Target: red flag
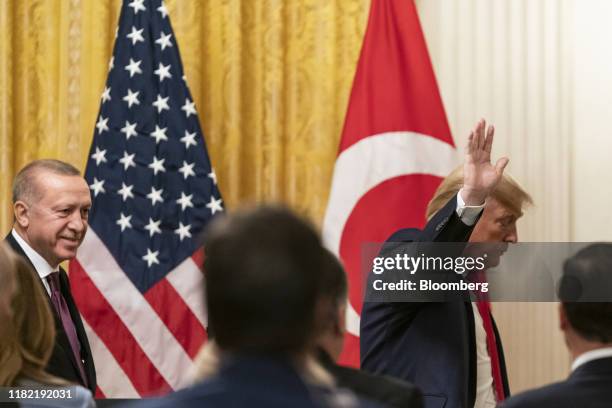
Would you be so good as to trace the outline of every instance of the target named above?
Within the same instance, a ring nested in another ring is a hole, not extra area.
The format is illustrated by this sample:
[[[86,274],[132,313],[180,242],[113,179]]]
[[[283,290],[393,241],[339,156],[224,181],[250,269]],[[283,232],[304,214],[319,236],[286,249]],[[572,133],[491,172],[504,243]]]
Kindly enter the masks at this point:
[[[347,334],[343,353],[340,358],[340,363],[359,366],[359,315],[361,311],[363,274],[360,269],[362,244],[370,242],[384,242],[396,229],[424,226],[426,206],[440,182],[456,165],[456,153],[415,6],[412,0],[373,0],[363,45],[356,72],[335,167],[329,201],[323,227],[325,244],[342,259],[349,278],[349,304],[347,310]]]

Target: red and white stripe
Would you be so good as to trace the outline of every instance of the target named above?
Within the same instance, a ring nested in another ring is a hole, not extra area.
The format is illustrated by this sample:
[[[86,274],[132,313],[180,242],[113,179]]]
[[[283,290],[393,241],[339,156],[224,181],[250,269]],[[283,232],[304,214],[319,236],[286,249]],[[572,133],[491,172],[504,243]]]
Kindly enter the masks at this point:
[[[143,296],[126,275],[94,231],[89,229],[76,257],[70,264],[70,279],[75,299],[86,324],[98,376],[99,391],[106,397],[112,398],[157,395],[189,385],[189,374],[192,370],[193,358],[206,339],[203,287],[203,275],[193,258],[187,258]]]

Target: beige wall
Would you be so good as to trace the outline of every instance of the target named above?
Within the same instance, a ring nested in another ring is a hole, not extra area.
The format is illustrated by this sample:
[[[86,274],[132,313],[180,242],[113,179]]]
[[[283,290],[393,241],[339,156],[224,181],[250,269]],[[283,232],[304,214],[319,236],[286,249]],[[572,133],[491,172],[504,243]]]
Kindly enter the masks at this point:
[[[520,240],[525,241],[578,241],[611,240],[612,210],[612,183],[608,182],[612,173],[612,27],[609,21],[612,11],[612,2],[604,0],[416,0],[453,135],[459,147],[464,144],[470,127],[482,116],[496,125],[495,156],[508,155],[511,159],[509,170],[533,196],[536,206],[528,211],[520,224]],[[569,357],[557,324],[557,305],[552,303],[514,304],[494,304],[496,317],[503,337],[512,388],[514,392],[564,378],[569,370]]]

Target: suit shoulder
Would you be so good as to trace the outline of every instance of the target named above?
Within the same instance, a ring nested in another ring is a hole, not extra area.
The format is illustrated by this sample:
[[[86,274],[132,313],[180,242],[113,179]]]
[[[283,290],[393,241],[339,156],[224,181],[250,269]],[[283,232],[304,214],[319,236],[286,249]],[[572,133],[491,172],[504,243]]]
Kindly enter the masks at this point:
[[[566,381],[555,383],[539,388],[523,392],[512,396],[503,403],[500,408],[542,408],[553,407],[557,408],[574,407],[576,402],[575,395]]]

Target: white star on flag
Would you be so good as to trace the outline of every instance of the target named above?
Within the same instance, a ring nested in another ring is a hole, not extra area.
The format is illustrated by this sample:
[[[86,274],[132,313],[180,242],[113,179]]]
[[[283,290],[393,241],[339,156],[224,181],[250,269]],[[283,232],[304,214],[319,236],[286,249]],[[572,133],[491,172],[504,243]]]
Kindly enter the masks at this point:
[[[167,9],[163,1],[162,2],[161,6],[157,8],[157,12],[158,10],[161,14],[163,19],[164,18],[167,17],[168,13]]]
[[[129,198],[134,198],[134,194],[132,193],[133,185],[129,185],[129,186],[122,182],[122,188],[117,191],[118,194],[121,195],[124,202]]]
[[[170,34],[166,34],[162,31],[161,31],[159,39],[156,40],[155,43],[160,45],[162,51],[167,47],[172,47],[172,43],[171,43],[170,39],[172,35]]]
[[[180,227],[175,230],[174,229],[175,234],[179,235],[180,241],[183,241],[184,238],[191,238],[192,235],[191,235],[190,231],[191,225],[183,225],[182,222],[179,222],[179,226]]]
[[[222,201],[221,199],[215,200],[213,196],[211,196],[210,202],[205,206],[210,209],[213,216],[217,211],[221,212],[224,210],[223,209],[221,205]]]
[[[171,65],[169,63],[166,67],[160,62],[158,66],[158,69],[154,71],[154,74],[158,76],[160,82],[163,82],[164,78],[172,78],[172,76],[170,72]]]
[[[136,127],[137,123],[130,123],[130,122],[126,120],[125,125],[120,131],[125,134],[127,140],[129,140],[131,136],[136,136],[137,134]]]
[[[147,254],[141,258],[147,262],[148,267],[150,267],[154,264],[159,264],[159,260],[158,259],[159,251],[153,251],[153,252],[149,249],[147,249]]]
[[[94,198],[95,196],[96,198],[99,193],[105,193],[105,190],[103,186],[105,181],[103,180],[98,180],[95,176],[94,178],[94,183],[89,186],[94,192]]]
[[[195,140],[196,134],[195,132],[191,133],[187,131],[185,131],[185,136],[180,139],[180,141],[184,143],[186,149],[189,149],[190,145],[196,146],[198,144]]]
[[[158,144],[162,140],[166,141],[169,139],[166,135],[167,128],[161,128],[157,125],[155,125],[155,131],[150,134],[151,137],[155,138],[156,144]]]
[[[130,74],[130,78],[134,76],[136,74],[142,74],[142,69],[140,68],[141,60],[135,61],[131,58],[130,57],[130,62],[129,64],[125,66],[125,70],[129,72]]]
[[[98,130],[98,134],[100,134],[104,132],[109,130],[107,123],[108,123],[108,118],[104,118],[100,115],[98,122],[96,123],[96,127]]]
[[[136,14],[137,15],[140,10],[145,11],[146,11],[146,7],[144,5],[143,6],[144,0],[133,0],[129,5],[128,3],[128,7],[132,7],[134,10],[134,14]]]
[[[137,30],[136,27],[132,26],[131,31],[131,33],[127,34],[126,37],[131,39],[132,41],[132,45],[134,45],[138,42],[144,42],[144,36],[143,38],[142,33],[145,29],[141,29]]]
[[[158,113],[161,113],[163,109],[164,110],[169,110],[169,106],[168,103],[169,97],[162,98],[158,93],[156,101],[155,101],[151,104],[158,109]]]
[[[158,172],[164,172],[166,171],[164,166],[163,165],[165,161],[165,158],[160,160],[155,156],[153,158],[153,162],[148,165],[148,167],[152,169],[154,173],[156,176]]]
[[[188,195],[188,196],[183,192],[181,192],[181,198],[179,198],[176,202],[176,203],[181,205],[181,211],[185,211],[186,208],[193,207],[192,198],[193,198],[193,194]]]
[[[151,191],[146,197],[150,199],[151,199],[152,205],[153,206],[155,206],[155,204],[158,200],[161,204],[163,201],[162,197],[163,189],[161,188],[158,190],[155,189],[155,187],[152,187]]]
[[[121,232],[122,232],[127,228],[132,228],[131,221],[132,215],[126,217],[123,213],[120,213],[120,219],[115,222],[121,227]]]
[[[112,56],[109,62],[108,69],[109,73],[114,67],[114,56]]]
[[[105,87],[104,91],[101,98],[102,99],[102,103],[104,103],[110,100],[111,100],[110,92],[111,88],[109,87]]]
[[[187,98],[184,105],[181,108],[181,110],[185,111],[187,117],[188,117],[192,114],[196,115],[195,104],[195,103],[191,101]]]
[[[159,226],[160,226],[161,221],[156,221],[151,218],[149,218],[149,223],[143,228],[148,231],[151,238],[155,233],[157,233],[161,234],[161,230]]]
[[[107,162],[107,159],[105,158],[106,150],[100,150],[99,147],[96,146],[96,150],[94,154],[90,155],[92,156],[90,157],[96,161],[96,166],[100,166],[98,165],[102,162]]]
[[[195,172],[194,172],[193,168],[195,165],[195,163],[188,164],[186,161],[183,161],[183,165],[180,169],[179,167],[179,172],[183,174],[184,178],[185,179],[186,179],[190,176],[195,176]]]
[[[134,92],[130,89],[128,89],[128,94],[122,98],[122,99],[128,103],[128,107],[131,108],[133,104],[139,105],[140,103],[138,99],[138,94],[139,96],[140,91]]]
[[[124,166],[124,170],[127,171],[129,167],[135,167],[135,163],[134,160],[135,154],[128,154],[127,151],[124,151],[124,156],[118,161]]]

